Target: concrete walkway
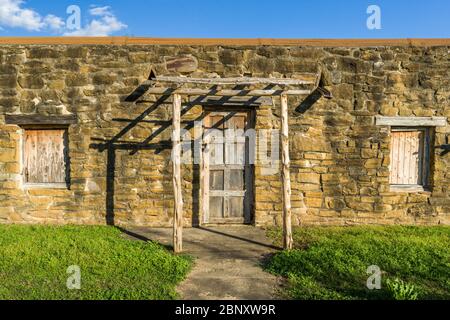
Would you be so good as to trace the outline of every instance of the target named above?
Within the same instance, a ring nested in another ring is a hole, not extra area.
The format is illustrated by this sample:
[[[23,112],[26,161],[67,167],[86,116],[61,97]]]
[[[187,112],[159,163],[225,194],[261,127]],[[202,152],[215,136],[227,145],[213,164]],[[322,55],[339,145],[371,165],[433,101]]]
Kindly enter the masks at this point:
[[[196,258],[194,267],[188,277],[178,288],[181,298],[189,300],[220,299],[259,299],[276,299],[281,283],[280,279],[262,270],[261,264],[266,257],[277,250],[266,237],[264,230],[250,226],[225,226],[227,227],[187,228],[183,229],[183,239],[184,251]],[[129,234],[142,239],[151,239],[166,245],[172,245],[172,229],[167,228],[133,228]]]

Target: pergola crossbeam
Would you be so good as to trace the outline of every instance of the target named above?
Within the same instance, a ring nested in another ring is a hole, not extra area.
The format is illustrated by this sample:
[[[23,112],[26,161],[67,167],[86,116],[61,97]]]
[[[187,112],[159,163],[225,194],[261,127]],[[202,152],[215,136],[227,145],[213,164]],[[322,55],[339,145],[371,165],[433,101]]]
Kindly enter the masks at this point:
[[[236,90],[232,89],[226,90],[207,89],[193,88],[180,88],[158,87],[150,87],[146,92],[147,94],[162,95],[171,95],[175,94],[191,96],[258,96],[280,96],[281,94],[290,95],[307,95],[311,94],[312,90],[304,89],[290,89],[286,90],[282,89],[268,89],[246,90]]]
[[[289,86],[302,85],[315,84],[319,76],[316,74],[306,74],[302,75],[302,79],[270,78],[246,77],[217,78],[194,78],[178,76],[156,76],[148,81],[164,82],[166,83],[183,84],[193,84],[216,85],[274,85]]]

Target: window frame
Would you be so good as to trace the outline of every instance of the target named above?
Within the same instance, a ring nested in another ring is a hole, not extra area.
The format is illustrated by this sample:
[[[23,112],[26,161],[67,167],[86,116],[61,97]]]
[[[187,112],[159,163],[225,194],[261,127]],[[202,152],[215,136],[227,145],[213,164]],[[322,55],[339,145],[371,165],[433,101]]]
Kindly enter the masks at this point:
[[[423,160],[420,168],[421,174],[422,179],[420,184],[391,184],[389,180],[390,192],[422,192],[431,191],[430,188],[431,162],[431,153],[432,147],[431,142],[432,132],[433,132],[431,127],[417,126],[392,126],[389,132],[414,132],[419,131],[423,132],[423,142],[422,158]],[[391,162],[389,165],[389,176],[392,172],[391,167]],[[390,152],[392,149],[392,145],[390,145]],[[389,161],[392,161],[391,157]],[[390,181],[390,175],[389,178]]]
[[[25,125],[21,126],[22,130],[21,149],[21,167],[22,185],[24,189],[65,189],[70,190],[71,179],[70,178],[70,168],[69,145],[69,134],[68,136],[69,127],[64,125]],[[64,170],[65,182],[54,182],[56,183],[48,182],[28,182],[25,174],[26,166],[25,161],[26,145],[25,141],[26,137],[26,130],[36,130],[40,131],[53,130],[59,130],[63,131],[63,141],[64,151],[63,155],[64,157],[63,161],[65,165]]]

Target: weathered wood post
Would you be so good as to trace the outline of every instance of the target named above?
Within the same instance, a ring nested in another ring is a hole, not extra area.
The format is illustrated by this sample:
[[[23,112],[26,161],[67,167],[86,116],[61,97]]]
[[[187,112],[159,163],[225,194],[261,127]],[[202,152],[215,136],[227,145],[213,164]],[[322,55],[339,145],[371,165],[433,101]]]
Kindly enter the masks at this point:
[[[205,135],[203,140],[204,148],[201,152],[202,156],[201,163],[201,173],[200,171],[202,185],[201,192],[201,209],[203,222],[208,221],[209,215],[209,196],[208,192],[209,188],[209,181],[208,177],[209,167],[209,153],[210,155],[209,147],[210,149],[209,141],[209,137]]]
[[[181,171],[181,146],[180,137],[181,131],[180,127],[181,117],[181,96],[178,94],[174,94],[173,99],[172,112],[173,118],[172,127],[173,125],[172,140],[173,145],[172,148],[173,182],[174,194],[174,206],[173,229],[173,242],[174,252],[178,253],[182,251],[182,239],[183,217],[183,203],[182,194]]]
[[[284,249],[292,249],[293,244],[291,220],[291,196],[290,171],[289,143],[288,130],[288,96],[285,94],[281,94],[281,137],[282,159],[282,169],[281,173],[282,177],[283,195],[283,241]]]

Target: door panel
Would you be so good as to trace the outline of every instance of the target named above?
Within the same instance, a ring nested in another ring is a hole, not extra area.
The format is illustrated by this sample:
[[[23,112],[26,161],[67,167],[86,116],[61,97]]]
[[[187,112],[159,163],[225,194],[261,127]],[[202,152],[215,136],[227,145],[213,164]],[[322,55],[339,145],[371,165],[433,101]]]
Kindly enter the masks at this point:
[[[213,165],[223,165],[225,162],[224,156],[225,154],[224,149],[224,145],[220,138],[215,137],[212,139],[214,139],[212,143],[210,145],[210,164]]]
[[[229,212],[229,216],[233,218],[239,218],[243,216],[244,214],[244,197],[230,197],[228,198]]]
[[[229,189],[232,190],[245,190],[245,185],[244,181],[245,171],[243,170],[233,170],[230,170],[229,180],[230,178]]]
[[[211,170],[210,173],[210,190],[224,190],[224,171],[222,170]]]
[[[246,153],[249,149],[249,140],[245,135],[245,131],[253,126],[253,122],[250,111],[240,112],[235,111],[217,112],[208,112],[205,118],[204,139],[205,145],[203,157],[206,162],[205,179],[210,182],[202,186],[209,189],[203,193],[207,200],[203,202],[208,204],[203,213],[205,223],[249,223],[251,219],[251,211],[253,207],[253,166],[247,160]]]
[[[210,196],[209,201],[209,212],[211,219],[220,218],[223,216],[223,197],[219,196],[221,197]]]

